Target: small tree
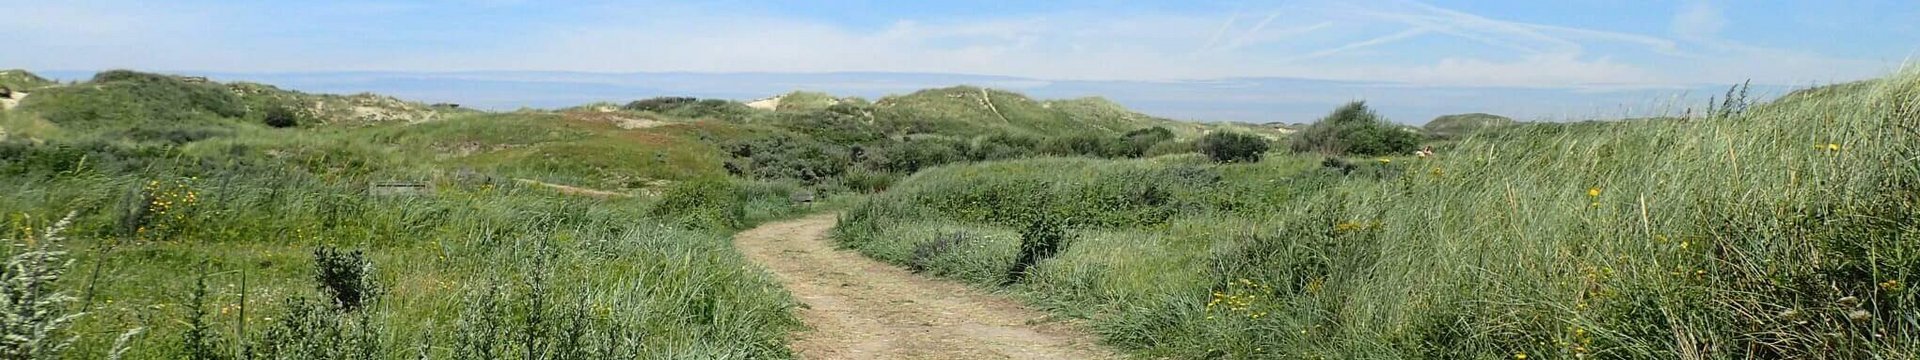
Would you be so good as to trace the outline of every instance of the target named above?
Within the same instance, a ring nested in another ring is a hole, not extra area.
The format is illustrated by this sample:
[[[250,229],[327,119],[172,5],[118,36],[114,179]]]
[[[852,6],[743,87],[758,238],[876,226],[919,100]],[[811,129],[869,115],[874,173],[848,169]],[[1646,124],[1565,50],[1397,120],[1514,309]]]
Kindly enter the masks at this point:
[[[1199,151],[1207,155],[1216,162],[1258,162],[1269,148],[1268,140],[1255,135],[1234,132],[1220,131],[1215,131],[1204,136],[1197,145]]]

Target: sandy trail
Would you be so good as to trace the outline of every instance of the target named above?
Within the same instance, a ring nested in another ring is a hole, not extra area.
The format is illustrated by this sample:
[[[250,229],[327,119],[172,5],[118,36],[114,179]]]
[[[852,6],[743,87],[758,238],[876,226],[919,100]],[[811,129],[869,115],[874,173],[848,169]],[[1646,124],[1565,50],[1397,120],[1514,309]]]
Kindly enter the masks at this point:
[[[1045,313],[1025,308],[1016,301],[977,290],[960,283],[922,277],[849,251],[835,250],[826,235],[836,221],[835,215],[829,214],[761,226],[735,235],[734,243],[748,258],[769,269],[802,304],[800,316],[811,329],[798,333],[792,347],[804,359],[1102,359],[1119,357],[1095,343],[1096,339],[1066,322],[1054,321]]]

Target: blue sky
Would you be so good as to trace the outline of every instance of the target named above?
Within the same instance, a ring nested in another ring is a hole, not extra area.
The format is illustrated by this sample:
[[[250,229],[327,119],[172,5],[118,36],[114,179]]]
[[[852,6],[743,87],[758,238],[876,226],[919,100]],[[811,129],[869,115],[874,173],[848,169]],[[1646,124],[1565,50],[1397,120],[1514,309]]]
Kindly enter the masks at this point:
[[[459,71],[691,72],[737,73],[906,72],[1012,76],[1047,80],[1152,81],[1274,77],[1387,83],[1407,87],[1487,87],[1597,92],[1692,88],[1750,80],[1763,84],[1802,86],[1880,76],[1897,69],[1920,49],[1920,1],[1394,1],[1156,2],[1134,1],[769,1],[649,2],[473,0],[403,1],[85,1],[0,0],[0,25],[7,39],[0,66],[45,70],[145,69],[158,71],[256,73],[367,71],[430,72]]]

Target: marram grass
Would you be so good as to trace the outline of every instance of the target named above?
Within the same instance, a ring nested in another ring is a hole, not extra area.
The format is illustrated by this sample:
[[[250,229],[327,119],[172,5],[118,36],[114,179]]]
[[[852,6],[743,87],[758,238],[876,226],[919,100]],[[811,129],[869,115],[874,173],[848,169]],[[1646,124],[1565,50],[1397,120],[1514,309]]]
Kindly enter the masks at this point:
[[[1315,168],[1316,158],[1277,155],[1259,164],[1214,166],[1179,157],[1144,160],[1041,159],[943,167],[919,173],[848,212],[835,232],[841,244],[889,261],[919,265],[984,285],[998,284],[1019,243],[1017,230],[1037,217],[1058,217],[1079,225],[1066,249],[1013,288],[1056,312],[1089,318],[1109,343],[1146,355],[1182,358],[1832,358],[1913,358],[1920,350],[1920,302],[1912,286],[1920,277],[1920,81],[1920,73],[1908,72],[1875,81],[1796,93],[1731,118],[1659,119],[1593,124],[1531,124],[1474,136],[1446,145],[1435,158],[1383,158],[1349,174]],[[913,247],[959,230],[982,239],[943,254],[914,256]]]

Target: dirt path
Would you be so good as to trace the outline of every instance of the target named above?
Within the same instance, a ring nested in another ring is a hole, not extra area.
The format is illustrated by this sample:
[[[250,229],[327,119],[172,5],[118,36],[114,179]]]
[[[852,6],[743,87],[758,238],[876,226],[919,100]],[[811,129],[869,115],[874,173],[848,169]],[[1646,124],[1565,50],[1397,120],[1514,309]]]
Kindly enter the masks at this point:
[[[812,329],[799,333],[792,347],[804,359],[1104,359],[1118,357],[1094,343],[1096,339],[1067,323],[1052,320],[1044,313],[1022,307],[1017,301],[985,293],[955,282],[925,278],[846,250],[836,250],[825,236],[837,219],[831,214],[766,225],[737,234],[733,243],[749,258],[772,271],[804,306],[799,315]]]
[[[513,179],[519,182],[523,183],[548,187],[565,194],[574,195],[580,195],[603,198],[617,197],[621,198],[632,197],[632,194],[607,191],[577,187],[565,185],[549,183],[530,179]]]

